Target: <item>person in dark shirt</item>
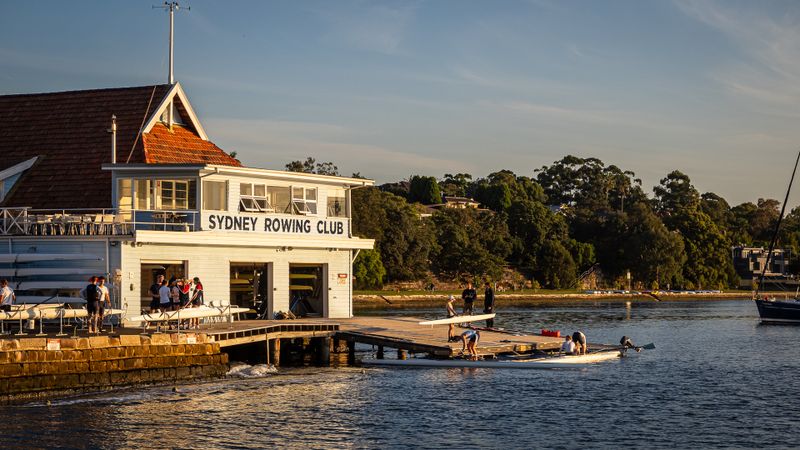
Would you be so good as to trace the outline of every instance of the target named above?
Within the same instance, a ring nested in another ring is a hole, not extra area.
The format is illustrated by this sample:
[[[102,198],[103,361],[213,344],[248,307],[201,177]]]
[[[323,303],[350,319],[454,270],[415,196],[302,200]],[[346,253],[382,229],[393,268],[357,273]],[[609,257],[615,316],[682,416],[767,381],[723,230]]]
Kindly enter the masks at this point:
[[[467,282],[467,288],[463,290],[461,297],[464,302],[463,315],[473,315],[474,303],[477,297],[477,293],[473,286],[471,282]]]
[[[484,303],[484,314],[489,314],[494,313],[495,299],[494,291],[491,286],[490,282],[485,282]],[[486,320],[486,328],[494,328],[494,322],[493,318]]]

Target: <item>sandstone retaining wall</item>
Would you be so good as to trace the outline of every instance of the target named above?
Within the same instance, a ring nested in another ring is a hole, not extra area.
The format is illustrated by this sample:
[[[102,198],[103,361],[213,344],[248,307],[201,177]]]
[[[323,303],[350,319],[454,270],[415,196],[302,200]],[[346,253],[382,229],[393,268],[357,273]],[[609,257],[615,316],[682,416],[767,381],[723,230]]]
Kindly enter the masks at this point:
[[[160,334],[151,336],[125,335],[112,337],[100,336],[85,338],[10,338],[0,339],[0,403],[79,392],[83,392],[144,383],[159,383],[182,380],[221,377],[228,371],[228,356],[220,351],[219,343],[210,342],[204,334]]]

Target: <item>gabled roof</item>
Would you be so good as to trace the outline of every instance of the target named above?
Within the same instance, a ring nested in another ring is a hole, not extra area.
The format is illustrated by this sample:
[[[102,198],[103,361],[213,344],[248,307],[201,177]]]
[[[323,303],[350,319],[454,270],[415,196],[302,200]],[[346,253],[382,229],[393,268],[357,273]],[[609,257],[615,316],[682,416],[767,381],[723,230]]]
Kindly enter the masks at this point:
[[[49,93],[0,96],[0,170],[37,156],[36,164],[27,169],[0,205],[5,206],[27,206],[37,208],[90,208],[111,207],[111,173],[101,170],[101,164],[111,162],[111,115],[117,115],[117,160],[121,162],[162,164],[172,162],[214,164],[240,166],[239,162],[205,139],[205,134],[178,84]],[[177,98],[176,106],[187,123],[183,126],[174,126],[172,131],[157,122],[164,105],[173,97]],[[152,123],[150,131],[137,138],[138,131],[147,123]]]

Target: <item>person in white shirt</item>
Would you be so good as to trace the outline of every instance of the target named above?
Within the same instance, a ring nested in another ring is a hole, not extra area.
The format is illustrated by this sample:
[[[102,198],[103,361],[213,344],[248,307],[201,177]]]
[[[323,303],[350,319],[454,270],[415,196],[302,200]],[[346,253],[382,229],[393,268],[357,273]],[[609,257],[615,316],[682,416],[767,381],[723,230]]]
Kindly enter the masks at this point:
[[[108,287],[104,284],[106,280],[104,276],[100,276],[98,280],[98,288],[100,292],[101,297],[99,302],[98,317],[98,329],[102,332],[102,328],[104,312],[106,308],[111,309],[110,295]]]
[[[10,311],[13,304],[16,300],[15,295],[13,291],[8,285],[8,281],[4,278],[0,283],[0,311]]]
[[[567,335],[564,342],[562,344],[561,348],[561,352],[565,353],[570,355],[575,353],[576,349],[575,343],[572,341],[572,337],[568,335]]]

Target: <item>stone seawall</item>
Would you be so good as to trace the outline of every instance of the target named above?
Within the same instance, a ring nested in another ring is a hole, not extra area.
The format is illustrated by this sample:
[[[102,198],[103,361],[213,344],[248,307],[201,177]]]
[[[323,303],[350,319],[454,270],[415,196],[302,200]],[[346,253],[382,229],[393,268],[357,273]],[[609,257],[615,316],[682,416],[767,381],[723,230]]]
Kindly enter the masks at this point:
[[[210,342],[204,334],[159,334],[148,336],[133,335],[109,336],[99,336],[86,338],[10,338],[0,339],[0,403],[100,390],[138,384],[171,382],[178,380],[213,378],[224,376],[228,369],[228,356],[220,351],[219,343]]]

